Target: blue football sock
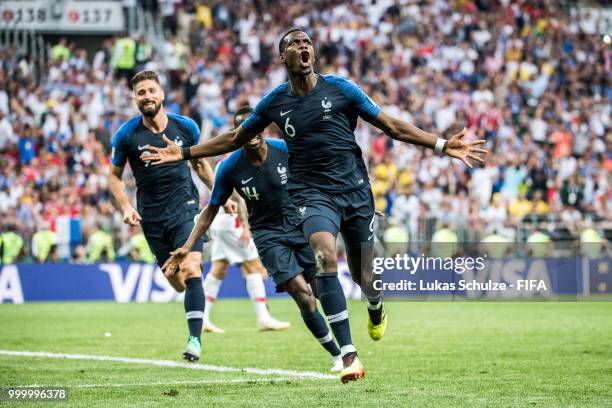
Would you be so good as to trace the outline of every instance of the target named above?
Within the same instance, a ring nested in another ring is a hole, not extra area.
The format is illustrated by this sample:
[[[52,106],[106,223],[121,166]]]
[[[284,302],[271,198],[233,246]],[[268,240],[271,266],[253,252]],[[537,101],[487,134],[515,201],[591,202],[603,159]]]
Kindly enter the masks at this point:
[[[190,335],[195,337],[200,340],[202,330],[204,311],[204,304],[205,300],[202,282],[202,277],[193,277],[185,280],[186,287],[184,300],[184,304]]]
[[[329,322],[335,337],[344,355],[347,350],[354,351],[354,347],[352,346],[352,342],[346,302],[337,274],[322,274],[317,276],[317,288],[320,302]]]
[[[320,343],[332,356],[336,356],[340,355],[340,350],[333,338],[328,328],[322,315],[315,308],[315,311],[309,314],[301,314],[304,322],[313,335]]]

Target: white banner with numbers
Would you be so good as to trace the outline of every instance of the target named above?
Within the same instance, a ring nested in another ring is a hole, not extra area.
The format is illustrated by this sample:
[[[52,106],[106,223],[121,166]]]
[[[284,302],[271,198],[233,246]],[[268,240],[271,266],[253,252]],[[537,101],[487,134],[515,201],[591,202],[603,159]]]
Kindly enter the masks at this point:
[[[24,29],[45,32],[62,33],[79,32],[100,33],[119,32],[125,29],[123,10],[119,1],[60,0],[32,0],[12,1],[0,0],[0,29]]]

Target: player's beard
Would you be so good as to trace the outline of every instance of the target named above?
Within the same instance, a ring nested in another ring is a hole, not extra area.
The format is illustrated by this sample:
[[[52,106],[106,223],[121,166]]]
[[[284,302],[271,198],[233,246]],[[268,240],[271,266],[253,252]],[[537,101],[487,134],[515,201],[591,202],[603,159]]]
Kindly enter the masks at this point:
[[[138,106],[139,110],[142,114],[144,116],[151,118],[155,117],[161,108],[161,102],[149,101],[144,101],[143,103]],[[155,108],[151,109],[145,109],[145,104],[149,102],[153,102]]]
[[[262,142],[261,136],[259,135],[253,138],[248,142],[245,145],[246,148],[250,150],[258,150]]]

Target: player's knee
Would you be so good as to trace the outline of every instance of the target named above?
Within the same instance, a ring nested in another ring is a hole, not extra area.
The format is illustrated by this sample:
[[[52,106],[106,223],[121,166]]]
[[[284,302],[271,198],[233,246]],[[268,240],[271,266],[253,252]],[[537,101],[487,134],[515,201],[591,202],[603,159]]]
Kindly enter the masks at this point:
[[[228,268],[223,268],[225,269],[211,269],[210,273],[217,279],[220,280],[224,280],[226,276]]]
[[[245,279],[247,275],[256,274],[256,273],[264,275],[263,274],[265,273],[264,268],[260,261],[259,262],[259,258],[255,258],[257,259],[250,260],[245,262],[241,264],[241,270],[242,274]]]
[[[220,280],[224,279],[229,269],[229,265],[227,262],[223,261],[213,261],[209,272],[211,275]]]
[[[200,264],[198,260],[186,258],[179,266],[180,270],[184,275],[185,279],[196,277],[200,277],[202,273],[201,272],[201,268]]]
[[[320,248],[315,250],[315,255],[317,266],[317,270],[319,273],[324,272],[322,273],[337,272],[337,256],[334,250],[329,248]]]

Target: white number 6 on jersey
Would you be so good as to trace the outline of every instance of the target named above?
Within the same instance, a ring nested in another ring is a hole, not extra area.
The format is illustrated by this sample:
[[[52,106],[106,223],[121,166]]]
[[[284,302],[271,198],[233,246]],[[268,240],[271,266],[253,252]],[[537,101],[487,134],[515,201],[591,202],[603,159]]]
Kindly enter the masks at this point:
[[[284,128],[286,136],[290,137],[294,137],[295,135],[295,128],[289,123],[290,119],[290,117],[287,117]]]

